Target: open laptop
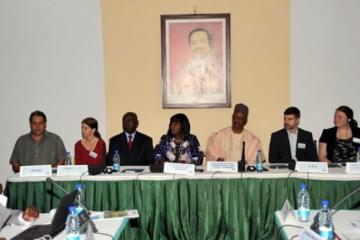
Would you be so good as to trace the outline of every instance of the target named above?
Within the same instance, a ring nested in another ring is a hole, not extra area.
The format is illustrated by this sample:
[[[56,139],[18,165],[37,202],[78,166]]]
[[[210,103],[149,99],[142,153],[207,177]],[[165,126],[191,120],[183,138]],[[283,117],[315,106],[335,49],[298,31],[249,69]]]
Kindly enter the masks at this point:
[[[30,227],[19,234],[12,238],[12,240],[30,240],[38,238],[47,235],[54,237],[59,233],[64,230],[68,213],[68,207],[74,204],[77,194],[77,189],[64,196],[61,200],[54,216],[52,220],[51,224],[45,225],[35,225]]]

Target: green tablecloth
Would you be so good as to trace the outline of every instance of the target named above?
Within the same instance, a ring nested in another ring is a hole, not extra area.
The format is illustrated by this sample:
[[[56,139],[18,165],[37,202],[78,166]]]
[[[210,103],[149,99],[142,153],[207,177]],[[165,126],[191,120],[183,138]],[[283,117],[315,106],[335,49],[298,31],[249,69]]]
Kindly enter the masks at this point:
[[[360,181],[313,180],[293,178],[276,178],[272,179],[260,178],[247,178],[243,179],[183,179],[160,181],[134,180],[114,181],[84,181],[86,188],[86,205],[94,211],[107,210],[139,209],[139,228],[126,228],[123,237],[125,239],[260,239],[273,239],[275,223],[274,216],[275,211],[281,209],[283,203],[286,198],[296,207],[296,198],[300,183],[304,181],[310,185],[311,208],[319,208],[321,199],[329,199],[332,204],[360,185]],[[10,208],[23,209],[29,205],[35,205],[42,213],[56,207],[59,201],[55,195],[64,196],[62,192],[46,182],[7,182],[6,192],[9,198],[8,203]],[[359,193],[343,203],[341,208],[349,209],[360,201]],[[74,189],[76,181],[58,181],[60,185],[69,190]]]

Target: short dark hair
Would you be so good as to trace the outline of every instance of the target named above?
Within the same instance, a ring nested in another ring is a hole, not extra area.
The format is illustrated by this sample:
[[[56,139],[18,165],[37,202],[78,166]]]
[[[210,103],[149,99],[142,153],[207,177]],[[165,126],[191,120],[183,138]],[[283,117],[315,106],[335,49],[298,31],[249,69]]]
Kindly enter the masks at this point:
[[[301,112],[300,114],[300,110],[296,107],[292,106],[290,107],[289,107],[284,111],[284,115],[294,115],[296,118],[300,118]]]
[[[189,46],[191,42],[191,37],[193,33],[198,32],[205,32],[207,35],[209,42],[210,47],[212,44],[212,37],[209,31],[203,28],[196,28],[194,29],[189,33],[188,38],[188,42]]]
[[[41,111],[37,110],[33,112],[30,114],[29,121],[30,124],[32,121],[32,119],[34,116],[38,116],[43,117],[45,124],[47,121],[47,119],[45,113]]]
[[[135,112],[127,112],[123,115],[122,120],[123,122],[127,116],[132,116],[137,120],[138,120],[137,115]]]
[[[190,134],[190,124],[189,120],[186,115],[182,113],[180,113],[173,115],[170,119],[169,128],[167,134],[168,136],[172,136],[171,132],[170,127],[173,122],[179,122],[181,126],[181,132],[183,135],[184,139],[187,139]]]

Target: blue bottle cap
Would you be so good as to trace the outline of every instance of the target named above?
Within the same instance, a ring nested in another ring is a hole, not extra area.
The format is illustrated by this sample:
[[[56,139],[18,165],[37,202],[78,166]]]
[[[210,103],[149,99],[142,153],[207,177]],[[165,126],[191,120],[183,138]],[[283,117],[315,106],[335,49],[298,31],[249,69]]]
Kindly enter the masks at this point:
[[[307,185],[305,183],[301,183],[300,188],[302,190],[306,190],[307,189]]]
[[[322,206],[329,206],[329,201],[327,200],[322,200]]]
[[[69,208],[69,213],[71,214],[75,214],[76,212],[76,207],[74,205],[70,205]]]
[[[75,188],[78,190],[83,190],[83,185],[81,183],[77,183]]]

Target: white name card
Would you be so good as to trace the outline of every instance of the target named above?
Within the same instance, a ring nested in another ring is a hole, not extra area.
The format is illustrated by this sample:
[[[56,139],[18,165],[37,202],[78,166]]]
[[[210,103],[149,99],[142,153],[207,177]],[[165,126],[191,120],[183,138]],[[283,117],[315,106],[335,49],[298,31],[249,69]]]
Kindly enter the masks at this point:
[[[292,207],[288,200],[289,199],[286,199],[281,210],[281,214],[283,218],[284,223],[289,224],[295,224],[296,222],[296,218],[294,212],[292,211]]]
[[[164,165],[164,173],[176,174],[189,175],[194,175],[195,173],[195,165],[193,164],[189,164],[175,163],[165,162]]]
[[[60,176],[79,176],[83,175],[88,172],[88,166],[86,165],[59,165],[57,168],[57,175]]]
[[[7,197],[2,194],[0,194],[0,204],[4,206],[5,208],[7,205],[7,199],[8,201]]]
[[[207,164],[207,171],[210,172],[214,172],[218,171],[219,172],[238,172],[238,163],[236,162],[230,162],[212,161],[208,161]]]
[[[22,177],[34,177],[47,176],[51,176],[52,174],[52,170],[51,165],[33,165],[31,166],[20,166],[20,172],[19,176]]]
[[[360,163],[356,162],[348,162],[347,161],[346,166],[345,172],[348,173],[360,173]]]
[[[316,233],[310,229],[306,227],[305,227],[301,233],[299,235],[299,240],[324,240],[324,238],[322,238]]]
[[[298,161],[296,164],[296,170],[299,172],[308,173],[306,172],[313,173],[328,173],[328,164],[325,162],[304,162]]]

